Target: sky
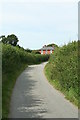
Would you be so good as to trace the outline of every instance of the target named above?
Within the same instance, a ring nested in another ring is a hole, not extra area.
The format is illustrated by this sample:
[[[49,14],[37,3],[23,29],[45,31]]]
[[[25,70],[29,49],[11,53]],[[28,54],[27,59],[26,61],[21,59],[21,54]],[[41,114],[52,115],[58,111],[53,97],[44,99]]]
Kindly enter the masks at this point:
[[[0,16],[0,35],[4,35],[6,36],[11,34],[15,34],[18,38],[19,39],[19,43],[18,44],[26,49],[28,48],[31,49],[38,49],[42,48],[42,46],[53,43],[58,45],[61,46],[70,42],[78,39],[78,1],[72,0],[33,0],[3,0],[1,1]]]

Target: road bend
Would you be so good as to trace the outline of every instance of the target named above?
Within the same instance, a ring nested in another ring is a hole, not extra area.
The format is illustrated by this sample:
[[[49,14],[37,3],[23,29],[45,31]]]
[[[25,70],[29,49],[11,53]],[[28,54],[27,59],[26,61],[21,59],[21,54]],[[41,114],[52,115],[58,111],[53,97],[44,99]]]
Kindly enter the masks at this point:
[[[28,66],[18,78],[16,82],[15,87],[14,87],[11,99],[10,107],[10,111],[9,118],[78,118],[78,108],[71,103],[67,100],[66,100],[64,95],[50,85],[46,78],[44,74],[44,67],[46,63],[41,63],[43,64],[36,65],[32,65]]]

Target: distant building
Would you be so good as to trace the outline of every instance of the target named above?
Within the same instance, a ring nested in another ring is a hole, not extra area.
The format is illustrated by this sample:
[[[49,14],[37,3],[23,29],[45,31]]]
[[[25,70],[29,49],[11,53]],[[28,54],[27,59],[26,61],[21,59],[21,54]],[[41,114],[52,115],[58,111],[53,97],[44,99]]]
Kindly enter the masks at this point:
[[[49,47],[51,46],[47,47],[46,45],[44,46],[42,47],[44,48],[42,48],[38,51],[42,54],[52,54],[54,50],[54,47]]]

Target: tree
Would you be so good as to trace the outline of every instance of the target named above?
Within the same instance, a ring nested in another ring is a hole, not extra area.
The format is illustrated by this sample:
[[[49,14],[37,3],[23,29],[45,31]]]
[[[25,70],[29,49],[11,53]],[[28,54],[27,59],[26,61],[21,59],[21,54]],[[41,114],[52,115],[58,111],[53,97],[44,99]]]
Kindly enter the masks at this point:
[[[25,51],[31,53],[33,51],[27,48]]]
[[[35,54],[40,54],[39,50],[32,50],[32,52],[30,53]]]
[[[3,42],[5,45],[7,42],[7,37],[6,39],[5,35],[1,35],[3,36],[0,36],[1,42]]]
[[[19,41],[17,37],[13,34],[9,35],[7,37],[7,43],[12,45],[15,46],[16,46],[18,41]]]
[[[35,54],[42,54],[38,51],[36,51]]]
[[[19,41],[17,37],[13,34],[10,34],[12,35],[8,35],[6,38],[4,35],[0,36],[1,41],[5,44],[10,44],[14,46],[16,46],[18,41]]]
[[[5,35],[1,35],[3,36],[0,36],[0,40],[1,39],[5,38]]]
[[[48,44],[47,47],[50,47],[48,46],[53,47],[57,47],[58,49],[58,45],[57,45],[53,43],[52,44]]]

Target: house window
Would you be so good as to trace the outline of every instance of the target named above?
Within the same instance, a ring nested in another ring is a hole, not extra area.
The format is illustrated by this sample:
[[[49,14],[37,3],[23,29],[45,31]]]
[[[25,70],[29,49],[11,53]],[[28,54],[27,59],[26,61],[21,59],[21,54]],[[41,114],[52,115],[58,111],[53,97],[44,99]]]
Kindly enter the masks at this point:
[[[41,54],[43,54],[43,50],[41,50]]]
[[[46,49],[46,53],[47,55],[47,51]]]
[[[50,50],[50,53],[52,53],[52,50]]]

